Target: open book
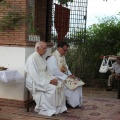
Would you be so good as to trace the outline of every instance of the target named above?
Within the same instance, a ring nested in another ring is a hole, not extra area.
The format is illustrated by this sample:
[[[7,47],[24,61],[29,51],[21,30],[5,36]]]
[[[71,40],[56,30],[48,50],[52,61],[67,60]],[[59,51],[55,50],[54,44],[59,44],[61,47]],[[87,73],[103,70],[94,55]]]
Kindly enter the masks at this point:
[[[74,79],[69,77],[64,81],[64,85],[71,90],[73,90],[77,88],[79,86],[81,86],[85,84],[80,78],[76,78]]]

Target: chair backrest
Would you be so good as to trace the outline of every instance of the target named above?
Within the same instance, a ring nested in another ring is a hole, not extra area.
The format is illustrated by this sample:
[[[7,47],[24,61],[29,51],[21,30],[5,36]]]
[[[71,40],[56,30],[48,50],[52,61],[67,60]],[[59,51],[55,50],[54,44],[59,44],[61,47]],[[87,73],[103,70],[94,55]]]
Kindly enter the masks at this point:
[[[34,105],[35,105],[35,102],[31,96],[31,94],[29,90],[27,88],[27,104],[26,109],[27,107],[27,112],[29,112],[29,108]]]

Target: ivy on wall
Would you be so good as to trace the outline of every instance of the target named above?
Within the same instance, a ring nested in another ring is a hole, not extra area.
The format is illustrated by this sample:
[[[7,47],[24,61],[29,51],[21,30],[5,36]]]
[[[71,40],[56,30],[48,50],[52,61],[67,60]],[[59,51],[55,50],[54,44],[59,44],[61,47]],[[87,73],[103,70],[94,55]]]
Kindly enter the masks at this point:
[[[4,0],[0,0],[0,4],[1,10],[0,9],[1,13],[0,11],[1,14],[3,12],[2,8],[5,7],[9,9],[10,9],[5,15],[4,13],[4,16],[0,18],[0,32],[2,32],[8,30],[14,30],[20,26],[25,22],[25,16],[20,14],[21,13],[17,10],[15,10],[11,9],[11,6],[10,7],[9,3]]]
[[[23,18],[25,18],[18,13],[20,12],[10,11],[6,14],[8,15],[3,16],[3,17],[0,21],[0,30],[1,32],[7,30],[14,30],[20,26],[20,24],[21,26],[23,22]]]

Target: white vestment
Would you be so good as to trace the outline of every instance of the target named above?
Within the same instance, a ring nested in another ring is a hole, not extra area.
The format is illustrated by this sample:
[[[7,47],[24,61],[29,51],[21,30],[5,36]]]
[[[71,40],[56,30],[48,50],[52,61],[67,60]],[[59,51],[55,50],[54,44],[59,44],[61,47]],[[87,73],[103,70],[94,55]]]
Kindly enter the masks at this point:
[[[65,103],[65,96],[64,89],[61,83],[59,81],[59,84],[57,86],[50,84],[50,80],[54,79],[55,77],[49,74],[47,70],[46,61],[45,59],[36,52],[34,52],[34,53],[30,55],[26,62],[25,68],[26,76],[26,87],[28,88],[32,95],[34,100],[35,100],[36,104],[35,108],[35,112],[39,112],[37,113],[40,114],[50,116],[54,114],[62,113],[63,112],[67,110]]]
[[[60,55],[60,53],[56,50],[53,54],[52,56],[47,59],[47,65],[49,69],[50,73],[59,79],[63,81],[66,80],[67,77],[72,74],[68,68],[67,63],[66,65],[65,57]],[[82,98],[82,86],[78,86],[80,87],[75,88],[77,89],[71,90],[66,87],[65,88],[65,94],[67,101],[67,102],[70,106],[74,108],[74,107],[81,106],[82,106],[83,101]],[[64,73],[60,71],[61,67],[61,65],[65,66],[66,70],[66,73]]]

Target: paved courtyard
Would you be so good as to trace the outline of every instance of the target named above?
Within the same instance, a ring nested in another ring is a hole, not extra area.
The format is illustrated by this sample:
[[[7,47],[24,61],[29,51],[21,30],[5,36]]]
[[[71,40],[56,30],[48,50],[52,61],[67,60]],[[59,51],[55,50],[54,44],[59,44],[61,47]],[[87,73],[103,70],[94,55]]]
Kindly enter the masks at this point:
[[[49,117],[44,116],[36,114],[33,107],[30,108],[30,113],[26,112],[26,108],[18,108],[6,106],[0,106],[1,110],[0,111],[0,120],[67,120],[65,119],[70,120],[120,120],[120,99],[117,99],[117,90],[109,91],[104,90],[106,89],[101,88],[97,88],[83,87],[83,94],[84,98],[83,105],[81,108],[76,108],[74,109],[68,108],[70,112],[68,113],[63,113],[55,116]]]

